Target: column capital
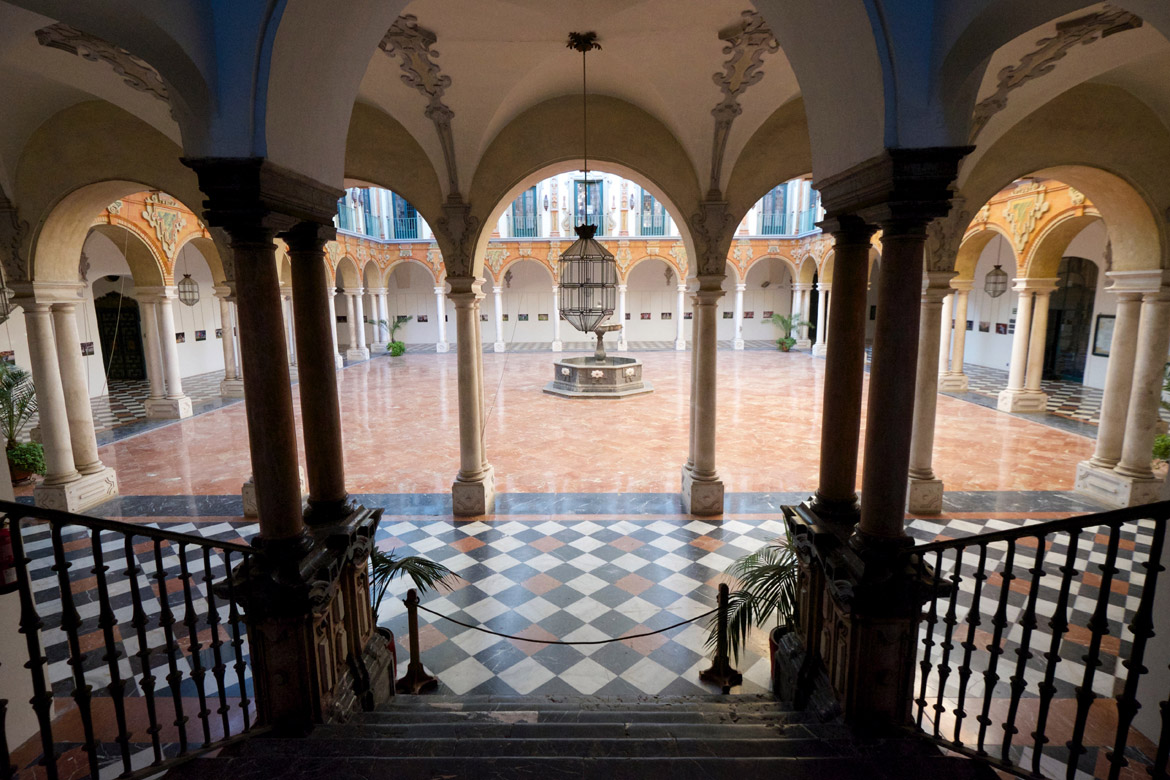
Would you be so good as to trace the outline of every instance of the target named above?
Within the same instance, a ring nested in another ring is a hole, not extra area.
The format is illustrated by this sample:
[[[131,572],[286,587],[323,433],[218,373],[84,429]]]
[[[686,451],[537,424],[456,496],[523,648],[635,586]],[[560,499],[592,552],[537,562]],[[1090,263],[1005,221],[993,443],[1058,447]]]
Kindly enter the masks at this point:
[[[858,245],[863,246],[871,246],[873,234],[877,231],[877,226],[868,223],[856,215],[848,214],[840,214],[833,216],[828,216],[819,223],[823,231],[832,235],[836,246]]]
[[[734,286],[737,292],[742,292],[746,290],[746,283],[738,283]]]
[[[323,253],[325,245],[328,241],[335,240],[337,232],[332,223],[326,224],[308,221],[303,221],[289,229],[279,233],[277,237],[281,238],[288,246],[290,254],[300,252],[306,252]]]
[[[818,282],[813,285],[819,291],[824,291],[826,292],[831,291],[832,286],[832,282]]]
[[[212,287],[213,293],[215,297],[230,301],[234,301],[234,292],[230,286],[224,285],[217,285]]]
[[[1105,276],[1113,283],[1105,291],[1121,294],[1128,293],[1155,293],[1170,286],[1170,271],[1159,269],[1152,270],[1130,271],[1108,271]]]
[[[344,191],[324,184],[302,174],[280,167],[261,157],[235,158],[182,158],[181,162],[196,172],[201,190],[209,197],[204,202],[204,217],[210,226],[226,228],[234,242],[238,240],[263,242],[265,233],[292,231],[301,221],[330,226],[336,213],[336,201],[344,195]]]
[[[950,286],[956,291],[962,293],[970,292],[974,286],[974,279],[951,279]]]
[[[473,276],[453,275],[448,275],[445,280],[451,287],[450,295],[468,292],[479,294],[484,280]]]
[[[379,288],[365,288],[364,293],[368,294],[379,295],[388,293],[388,289],[384,287]]]
[[[950,285],[952,278],[957,274],[953,271],[928,271],[923,273],[923,302],[940,302],[954,291]]]
[[[703,291],[711,291],[718,290],[722,296],[722,283],[726,276],[725,274],[700,274],[696,277],[699,283],[699,289]],[[686,285],[679,285],[685,290]]]
[[[1012,280],[1013,284],[1012,289],[1018,292],[1032,292],[1049,293],[1055,290],[1058,285],[1060,280],[1055,278],[1017,278]]]
[[[141,303],[160,303],[165,300],[172,300],[177,298],[177,292],[175,287],[171,286],[146,286],[135,288],[134,298]]]
[[[676,288],[677,292],[684,293],[686,292],[688,287],[686,283],[684,282],[678,284]]]
[[[446,289],[445,285],[437,285],[433,288],[436,295],[442,295],[446,293]]]
[[[712,306],[716,305],[725,292],[721,289],[713,290],[701,288],[694,292],[694,299],[697,304],[701,306]]]
[[[25,308],[33,303],[44,304],[64,303],[68,302],[77,303],[81,302],[85,285],[79,282],[50,282],[41,281],[16,283],[11,286],[14,292],[12,303]]]
[[[616,288],[618,292],[626,292],[628,289],[628,284],[616,284]]]
[[[813,283],[798,282],[794,282],[792,286],[793,291],[800,292],[807,291],[811,291],[814,287]]]

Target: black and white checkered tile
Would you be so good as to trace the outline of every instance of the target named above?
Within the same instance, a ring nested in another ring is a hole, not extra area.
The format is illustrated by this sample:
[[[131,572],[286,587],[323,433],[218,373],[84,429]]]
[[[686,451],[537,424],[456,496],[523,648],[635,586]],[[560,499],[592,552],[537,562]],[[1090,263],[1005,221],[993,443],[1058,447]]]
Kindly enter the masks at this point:
[[[628,351],[633,352],[658,351],[675,351],[674,341],[670,340],[662,341],[634,341],[628,343]],[[506,352],[551,352],[551,342],[511,342],[506,345]],[[578,341],[564,341],[563,352],[592,352],[595,347],[594,342]],[[775,341],[759,340],[747,340],[744,347],[745,350],[777,350]],[[414,354],[435,353],[435,345],[428,343],[406,345],[406,352]],[[717,347],[722,350],[733,350],[733,342],[729,340],[720,340]],[[483,349],[487,353],[494,353],[493,342],[486,342]],[[607,341],[607,347],[610,352],[616,352],[616,341]],[[688,351],[691,344],[688,340]],[[455,345],[451,345],[452,352]]]

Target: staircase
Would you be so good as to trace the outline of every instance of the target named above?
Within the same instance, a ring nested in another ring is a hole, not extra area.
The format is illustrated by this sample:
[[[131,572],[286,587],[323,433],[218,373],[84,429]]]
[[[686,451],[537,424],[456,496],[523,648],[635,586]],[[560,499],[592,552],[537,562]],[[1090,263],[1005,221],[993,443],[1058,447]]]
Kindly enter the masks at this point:
[[[748,696],[601,698],[470,696],[400,696],[379,710],[358,715],[347,724],[319,726],[307,739],[258,737],[228,748],[218,757],[196,759],[171,771],[167,777],[181,780],[339,778],[393,778],[397,780],[501,780],[517,778],[572,778],[610,780],[756,778],[885,778],[934,780],[996,777],[988,769],[965,759],[945,756],[917,739],[857,741],[841,723],[818,723],[812,715],[790,710],[772,698]]]

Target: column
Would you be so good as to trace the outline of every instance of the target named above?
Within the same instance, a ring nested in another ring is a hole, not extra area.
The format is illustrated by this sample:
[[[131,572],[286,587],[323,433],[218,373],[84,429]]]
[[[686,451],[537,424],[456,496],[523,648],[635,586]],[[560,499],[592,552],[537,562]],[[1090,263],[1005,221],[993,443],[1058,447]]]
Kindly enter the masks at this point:
[[[346,360],[353,362],[365,360],[369,357],[368,351],[364,350],[359,339],[359,333],[364,329],[359,319],[359,304],[358,293],[347,290],[344,294],[346,298],[347,312],[348,340],[347,351],[345,355]]]
[[[224,380],[234,380],[236,376],[235,356],[234,343],[231,337],[231,318],[229,297],[230,291],[226,288],[216,288],[215,294],[219,302],[220,326],[224,365]]]
[[[818,292],[818,307],[816,331],[816,341],[813,347],[813,356],[825,356],[827,349],[827,332],[828,328],[827,309],[827,300],[828,284],[819,281],[816,285]]]
[[[157,307],[153,300],[139,292],[140,315],[143,332],[146,369],[149,387],[148,397],[144,405],[148,417],[155,417],[152,413],[152,404],[165,399],[165,382],[162,365],[162,357],[158,326]]]
[[[290,381],[295,382],[299,381],[297,362],[297,353],[295,341],[294,320],[294,311],[291,288],[281,288],[282,312],[284,317],[286,341],[288,348],[288,357],[290,369]]]
[[[148,292],[144,290],[140,291],[154,296],[157,312],[157,329],[158,342],[161,348],[163,373],[165,379],[166,391],[165,397],[161,399],[148,399],[144,404],[148,418],[179,419],[191,416],[193,412],[190,398],[185,395],[182,387],[180,367],[175,332],[173,303],[175,296],[174,287],[164,287]]]
[[[332,295],[324,269],[324,247],[336,232],[331,228],[311,223],[301,223],[292,230],[280,235],[288,245],[292,280],[292,311],[294,316],[296,345],[301,356],[299,371],[304,381],[301,387],[311,387],[313,391],[300,394],[302,424],[309,497],[306,521],[315,524],[338,522],[353,510],[348,502],[345,482],[343,441],[336,372],[332,355],[332,329],[330,324],[328,300]]]
[[[676,307],[674,315],[677,321],[676,327],[675,350],[682,351],[686,350],[685,329],[685,296],[687,289],[685,280],[677,285],[677,292]]]
[[[1141,306],[1134,371],[1121,458],[1115,469],[1117,474],[1134,482],[1132,492],[1147,500],[1134,501],[1130,504],[1156,500],[1161,481],[1154,477],[1151,467],[1151,454],[1159,413],[1166,355],[1170,347],[1170,286],[1158,291],[1144,294]]]
[[[434,288],[436,299],[436,308],[439,337],[436,347],[436,353],[447,353],[449,350],[449,344],[447,340],[446,313],[444,296],[445,292],[445,285],[439,285]]]
[[[699,276],[700,287],[694,296],[695,306],[692,353],[693,368],[691,393],[692,427],[692,458],[691,469],[684,466],[682,477],[682,498],[684,511],[698,515],[718,515],[723,513],[724,486],[716,470],[715,451],[716,437],[717,333],[717,318],[718,302],[723,293],[721,286],[724,276]],[[685,286],[680,284],[680,299]],[[678,317],[682,318],[682,309],[680,305]]]
[[[561,340],[560,329],[559,298],[559,285],[554,284],[552,287],[552,312],[551,316],[553,323],[553,333],[552,352],[560,352],[563,350],[563,344]]]
[[[496,284],[493,288],[495,319],[495,341],[493,346],[494,352],[500,353],[506,350],[504,339],[502,296],[503,288]]]
[[[744,293],[746,289],[746,284],[742,283],[737,283],[735,289],[734,328],[734,334],[733,349],[738,350],[744,350],[743,327],[743,313]]]
[[[627,331],[628,327],[626,323],[627,297],[628,284],[617,284],[618,302],[618,322],[621,326],[618,337],[618,351],[628,351]]]
[[[808,333],[810,324],[808,317],[811,307],[811,285],[807,283],[794,283],[794,290],[798,291],[799,297],[799,303],[797,308],[800,313],[802,323],[798,330],[796,347],[803,349],[811,348],[812,344],[808,337]]]
[[[1014,288],[1018,293],[1017,310],[1007,388],[999,393],[997,408],[1003,411],[1017,411],[1017,407],[1021,406],[1020,400],[1024,395],[1024,380],[1031,323],[1031,317],[1033,298],[1033,290],[1024,279],[1016,279]]]
[[[344,359],[340,352],[338,343],[337,330],[335,294],[332,285],[329,285],[328,308],[330,319],[333,356],[336,370],[340,370],[344,365]]]
[[[83,475],[89,475],[108,470],[99,458],[84,360],[80,348],[80,341],[76,321],[76,302],[52,304],[52,319],[74,464],[77,470]]]
[[[951,287],[955,289],[955,320],[950,370],[940,376],[938,389],[953,392],[966,392],[968,388],[968,379],[964,372],[964,363],[966,328],[970,291],[973,285],[972,280],[951,280]]]
[[[448,277],[452,290],[449,297],[455,305],[456,315],[460,464],[460,468],[452,488],[453,513],[460,516],[474,516],[488,513],[494,505],[494,478],[491,468],[485,464],[481,411],[482,387],[479,382],[478,361],[483,352],[478,333],[479,312],[481,295],[476,288],[476,280],[462,277]]]
[[[37,505],[45,505],[45,499],[65,493],[63,486],[82,479],[75,466],[66,403],[54,337],[50,303],[23,303],[30,356],[30,362],[38,407],[40,431],[47,471],[45,478],[34,490]],[[50,503],[55,508],[66,508],[62,505]],[[48,491],[51,487],[59,490]]]
[[[1028,393],[1041,395],[1045,410],[1047,397],[1041,390],[1041,385],[1047,337],[1047,324],[1049,305],[1052,289],[1037,289],[1033,304],[1032,320],[1025,383],[1025,389]]]
[[[945,374],[949,371],[952,334],[952,326],[954,303],[954,294],[948,287],[941,302],[941,318],[939,336],[937,343],[938,353],[935,363],[937,370],[940,374]],[[926,306],[926,298],[924,297],[922,305]],[[934,297],[938,293],[933,293],[930,295]],[[923,330],[928,329],[924,324]]]
[[[374,330],[379,351],[386,351],[388,347],[390,315],[388,305],[388,295],[385,289],[381,289],[375,295],[376,312]]]
[[[937,514],[942,512],[944,484],[935,475],[932,469],[932,461],[938,393],[939,371],[949,351],[944,349],[948,335],[953,294],[948,284],[954,272],[927,272],[927,284],[921,295],[921,328],[919,336],[911,447],[910,452],[908,492],[908,511],[917,514]]]
[[[360,359],[369,359],[369,353],[366,338],[365,310],[364,301],[364,291],[360,288],[354,295],[355,316],[356,340],[357,349],[364,356]]]
[[[865,360],[865,315],[869,257],[874,227],[854,216],[843,216],[825,225],[832,232],[835,244],[835,272],[837,305],[833,309],[834,321],[831,328],[832,348],[827,352],[823,392],[820,461],[818,485],[811,507],[819,516],[839,526],[844,536],[856,522],[860,511],[856,486]]]

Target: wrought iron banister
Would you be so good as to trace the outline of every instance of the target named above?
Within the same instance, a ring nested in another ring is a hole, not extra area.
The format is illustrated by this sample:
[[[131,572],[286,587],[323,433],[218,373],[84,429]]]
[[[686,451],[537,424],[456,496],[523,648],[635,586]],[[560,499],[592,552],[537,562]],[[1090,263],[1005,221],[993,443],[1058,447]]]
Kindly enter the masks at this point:
[[[939,744],[1021,777],[1049,777],[1055,761],[1070,780],[1075,776],[1086,753],[1091,718],[1102,716],[1095,702],[1112,698],[1117,716],[1110,745],[1100,745],[1112,779],[1131,763],[1127,748],[1134,719],[1142,705],[1138,698],[1149,640],[1155,636],[1154,604],[1170,512],[1170,501],[1147,505],[1033,524],[914,546],[909,559],[926,588],[918,654],[918,676],[912,714],[917,728]],[[1165,778],[1170,727],[1170,699],[1160,690],[1158,702],[1145,702],[1160,711],[1160,745],[1146,760],[1151,775]],[[1056,750],[1049,732],[1058,699],[1076,703],[1066,742]],[[1134,607],[1128,585],[1140,580],[1140,594]],[[1074,604],[1088,617],[1075,623]],[[1105,668],[1108,655],[1118,658],[1114,669]],[[1059,578],[1058,583],[1045,584],[1045,577]],[[1123,529],[1135,538],[1122,540]]]
[[[39,770],[51,780],[66,772],[64,744],[81,744],[90,777],[141,777],[254,733],[255,706],[249,695],[250,667],[244,618],[232,572],[238,564],[247,567],[256,550],[247,545],[147,526],[0,501],[0,512],[10,525],[20,604],[19,629],[25,638],[32,691],[31,705],[39,730]],[[13,765],[6,721],[0,720],[0,778],[9,778],[20,768]],[[61,639],[68,656],[67,672],[52,670],[46,636]],[[69,733],[53,707],[70,701],[80,725],[79,733]],[[17,703],[0,697],[0,717]],[[149,766],[134,757],[139,750],[148,754]],[[95,700],[109,698],[110,706],[95,707]],[[170,693],[166,705],[158,699]],[[55,576],[38,576],[47,569]]]

